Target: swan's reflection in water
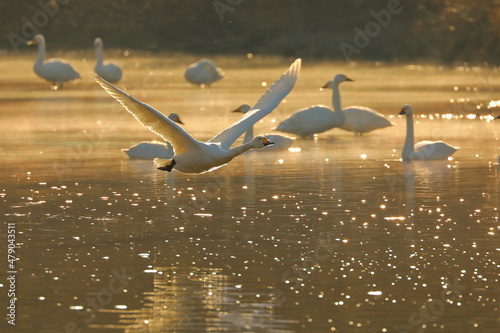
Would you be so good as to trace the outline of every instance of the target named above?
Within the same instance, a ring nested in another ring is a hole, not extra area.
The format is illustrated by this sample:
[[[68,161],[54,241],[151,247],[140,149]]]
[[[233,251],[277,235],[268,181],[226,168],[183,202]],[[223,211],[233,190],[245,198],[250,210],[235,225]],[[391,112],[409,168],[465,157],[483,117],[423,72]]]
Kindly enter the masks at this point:
[[[275,312],[278,302],[272,298],[271,292],[263,294],[256,294],[245,291],[245,286],[232,282],[230,277],[222,273],[220,269],[200,268],[185,269],[177,268],[158,268],[154,270],[153,291],[144,293],[145,299],[144,305],[139,311],[126,311],[120,315],[120,326],[125,327],[125,332],[231,332],[240,331],[263,332],[294,332],[295,321],[281,319]]]

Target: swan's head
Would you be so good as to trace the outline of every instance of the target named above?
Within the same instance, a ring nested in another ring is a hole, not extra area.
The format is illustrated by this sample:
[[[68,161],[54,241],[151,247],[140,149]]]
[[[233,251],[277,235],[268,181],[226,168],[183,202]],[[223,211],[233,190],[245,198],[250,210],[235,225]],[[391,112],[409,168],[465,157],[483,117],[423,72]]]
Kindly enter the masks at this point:
[[[94,47],[99,47],[103,45],[102,39],[98,37],[99,38],[95,38],[94,43]]]
[[[237,112],[244,113],[244,114],[248,112],[251,108],[251,106],[247,104],[244,104],[240,106],[234,110],[230,111],[233,112]]]
[[[334,78],[333,80],[329,81],[322,87],[323,89],[328,88],[333,88],[335,84],[336,85],[337,85],[342,82],[351,81],[355,81],[343,74],[337,74]]]
[[[252,141],[253,146],[257,148],[261,148],[274,144],[274,142],[272,142],[265,137],[261,136],[255,137]]]
[[[412,109],[410,105],[404,105],[401,110],[400,109],[399,115],[412,115]]]
[[[178,114],[176,113],[173,113],[169,114],[168,118],[177,123],[181,124],[185,125],[184,124],[181,120]]]
[[[45,44],[45,39],[43,35],[41,34],[37,34],[32,40],[27,42],[27,45],[40,44]]]

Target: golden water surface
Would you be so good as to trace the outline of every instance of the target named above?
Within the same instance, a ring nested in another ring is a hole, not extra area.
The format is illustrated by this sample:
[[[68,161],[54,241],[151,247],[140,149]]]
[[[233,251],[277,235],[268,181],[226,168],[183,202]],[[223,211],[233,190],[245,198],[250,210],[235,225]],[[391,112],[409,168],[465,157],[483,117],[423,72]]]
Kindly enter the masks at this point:
[[[342,105],[368,105],[387,115],[395,125],[360,137],[337,129],[319,135],[315,140],[296,140],[291,151],[269,153],[258,151],[239,156],[226,166],[200,176],[155,170],[151,161],[130,160],[120,150],[142,141],[160,139],[143,127],[88,76],[79,54],[64,54],[84,77],[56,92],[32,72],[33,54],[1,57],[0,100],[0,153],[1,261],[0,299],[5,318],[8,304],[7,223],[16,224],[16,327],[1,321],[1,332],[456,332],[499,332],[499,270],[500,122],[491,119],[500,113],[490,102],[499,99],[500,81],[497,70],[488,68],[368,64],[304,63],[300,80],[285,102],[255,126],[255,134],[270,132],[277,123],[299,108],[314,104],[331,104],[331,91],[318,89],[340,71],[357,81],[341,84]],[[238,118],[229,111],[244,103],[253,104],[294,59],[247,57],[215,58],[228,75],[210,88],[199,88],[184,82],[183,69],[196,58],[189,56],[130,54],[116,59],[124,67],[125,79],[117,85],[164,113],[177,112],[185,123],[184,128],[196,138],[206,140]],[[442,140],[461,148],[448,161],[401,163],[400,156],[405,134],[405,121],[397,115],[403,103],[414,106],[416,139]]]

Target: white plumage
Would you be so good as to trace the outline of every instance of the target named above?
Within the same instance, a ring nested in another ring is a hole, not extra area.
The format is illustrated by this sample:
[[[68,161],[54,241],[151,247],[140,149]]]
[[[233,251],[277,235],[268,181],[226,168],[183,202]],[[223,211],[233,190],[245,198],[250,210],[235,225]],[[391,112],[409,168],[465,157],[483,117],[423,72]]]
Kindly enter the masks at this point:
[[[167,159],[172,158],[174,154],[172,146],[168,143],[156,141],[145,141],[132,146],[127,149],[121,149],[132,159],[151,159],[160,158]]]
[[[127,149],[121,149],[132,159],[151,159],[158,158],[169,159],[174,156],[174,152],[173,148],[171,144],[167,142],[161,142],[154,140],[152,141],[145,141],[137,144]],[[175,122],[180,124],[184,124],[176,113],[172,113],[167,117]]]
[[[217,67],[213,61],[209,59],[202,59],[197,62],[189,65],[185,72],[185,77],[188,82],[198,85],[205,85],[209,86],[213,83],[223,78],[225,74],[219,67]]]
[[[80,74],[74,70],[70,64],[63,59],[53,58],[45,60],[46,54],[45,38],[42,34],[37,34],[32,41],[28,42],[28,45],[35,44],[38,46],[38,56],[34,65],[34,70],[36,74],[42,78],[52,82],[52,90],[62,89],[65,82],[80,78]]]
[[[109,82],[114,83],[120,81],[122,77],[122,70],[120,66],[113,62],[104,62],[103,47],[103,42],[101,38],[96,38],[94,41],[94,45],[96,52],[96,64],[94,70],[95,72]]]
[[[435,160],[446,159],[459,149],[458,147],[454,147],[442,141],[422,141],[414,145],[413,109],[408,105],[404,105],[399,114],[402,115],[406,115],[407,130],[406,137],[402,153],[402,160]]]
[[[293,138],[277,134],[260,134],[264,136],[274,143],[274,144],[257,151],[260,152],[267,152],[279,150],[287,150],[293,143],[295,139]],[[251,126],[245,133],[243,140],[243,144],[250,142],[254,136],[253,131],[253,126]],[[239,107],[231,112],[247,113],[251,108],[248,104],[244,104]]]
[[[343,74],[339,74],[331,81],[329,81],[325,87],[329,87],[333,89],[333,102],[334,110],[332,110],[326,106],[322,105],[318,105],[299,110],[283,121],[275,129],[283,132],[292,133],[304,138],[312,138],[316,134],[324,132],[333,128],[341,126],[345,120],[345,116],[342,111],[339,88],[339,83],[347,81],[353,81]]]
[[[373,109],[367,107],[359,106],[351,106],[344,109],[343,110],[345,116],[345,120],[343,124],[339,128],[344,130],[353,132],[358,135],[370,132],[374,130],[383,128],[393,126],[390,120],[388,119],[382,114]]]
[[[262,148],[273,143],[264,137],[256,137],[250,142],[231,149],[231,145],[246,131],[258,121],[274,110],[281,101],[293,88],[298,78],[302,61],[298,58],[283,75],[267,90],[250,111],[245,114],[235,123],[218,134],[207,142],[201,142],[195,139],[174,122],[150,106],[139,101],[98,76],[94,74],[94,79],[100,84],[102,88],[125,107],[141,124],[160,136],[166,141],[170,142],[174,148],[174,156],[170,159],[155,159],[155,166],[161,170],[170,171],[174,168],[184,173],[198,173],[210,171],[230,162],[235,157],[251,149]]]

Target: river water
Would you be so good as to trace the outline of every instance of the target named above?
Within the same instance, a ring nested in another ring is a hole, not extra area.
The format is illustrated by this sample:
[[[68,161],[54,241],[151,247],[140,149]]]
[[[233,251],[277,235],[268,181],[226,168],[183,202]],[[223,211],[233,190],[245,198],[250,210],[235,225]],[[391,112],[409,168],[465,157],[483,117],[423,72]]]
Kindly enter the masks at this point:
[[[17,65],[27,72],[24,76],[8,76],[3,82],[0,102],[2,163],[0,193],[3,276],[8,276],[6,243],[9,224],[15,230],[16,326],[1,322],[2,332],[239,332],[494,332],[499,330],[499,233],[500,171],[498,165],[500,126],[483,112],[479,118],[458,112],[451,99],[470,101],[466,73],[432,68],[417,72],[412,68],[342,68],[349,76],[366,78],[367,82],[343,84],[344,104],[365,104],[391,117],[395,126],[359,137],[340,130],[329,131],[312,140],[296,140],[291,151],[275,152],[255,151],[241,156],[219,169],[199,176],[155,170],[151,161],[129,160],[120,149],[144,140],[159,139],[142,127],[88,77],[59,91],[50,91],[49,85],[33,76],[28,56]],[[287,61],[251,67],[229,67],[227,78],[209,89],[200,89],[183,82],[181,65],[172,69],[150,65],[145,58],[125,61],[125,81],[119,85],[164,113],[178,112],[195,138],[207,139],[237,118],[228,111],[242,103],[252,103],[287,66]],[[330,104],[330,92],[317,90],[339,69],[332,65],[318,64],[309,71],[305,62],[303,77],[288,99],[256,127],[256,134],[268,131],[294,110],[315,103]],[[461,149],[448,161],[404,163],[399,159],[405,133],[405,120],[397,116],[402,100],[415,106],[417,139],[444,140]],[[401,90],[386,94],[376,78],[384,70],[398,79],[388,85]],[[2,307],[7,313],[9,280],[0,281]],[[443,78],[424,84],[422,71]],[[419,79],[418,84],[401,86],[413,72]],[[480,101],[485,103],[496,97],[491,93]]]

